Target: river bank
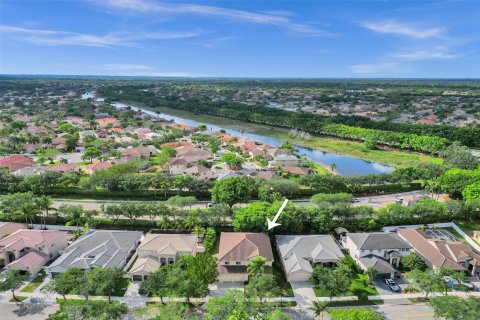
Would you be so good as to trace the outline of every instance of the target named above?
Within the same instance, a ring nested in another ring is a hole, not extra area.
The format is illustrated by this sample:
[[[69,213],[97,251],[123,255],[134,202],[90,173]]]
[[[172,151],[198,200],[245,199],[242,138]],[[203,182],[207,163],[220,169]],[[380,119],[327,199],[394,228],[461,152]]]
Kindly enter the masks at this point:
[[[442,159],[419,153],[396,150],[379,149],[373,150],[365,148],[364,144],[359,142],[328,137],[312,136],[307,140],[289,137],[289,129],[279,128],[265,125],[208,115],[200,114],[194,114],[187,111],[163,107],[151,108],[145,106],[140,103],[125,101],[124,103],[128,105],[134,105],[154,112],[158,112],[203,123],[209,123],[223,128],[246,132],[261,136],[264,136],[290,142],[297,145],[317,150],[320,152],[324,151],[347,156],[357,159],[375,162],[396,168],[407,166],[414,166],[426,163],[443,163]],[[323,163],[323,169],[328,169],[329,163]]]

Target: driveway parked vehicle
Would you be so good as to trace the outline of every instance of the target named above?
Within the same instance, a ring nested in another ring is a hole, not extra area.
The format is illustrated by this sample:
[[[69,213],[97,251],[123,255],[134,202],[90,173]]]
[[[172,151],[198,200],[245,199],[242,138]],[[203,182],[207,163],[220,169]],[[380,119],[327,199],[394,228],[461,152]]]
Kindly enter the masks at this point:
[[[449,276],[444,276],[443,279],[447,284],[450,288],[455,289],[457,288],[459,284],[458,281]]]
[[[461,284],[466,287],[466,288],[470,290],[474,290],[475,288],[475,287],[471,281],[467,280],[463,281],[461,281]]]
[[[385,282],[388,287],[389,287],[391,291],[395,292],[399,292],[401,291],[400,287],[396,284],[394,280],[389,278],[385,278]]]

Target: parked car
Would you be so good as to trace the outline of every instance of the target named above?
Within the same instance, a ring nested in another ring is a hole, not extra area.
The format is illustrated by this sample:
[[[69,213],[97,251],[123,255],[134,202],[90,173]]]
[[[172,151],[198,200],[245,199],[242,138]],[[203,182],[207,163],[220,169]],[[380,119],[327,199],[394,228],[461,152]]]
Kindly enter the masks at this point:
[[[474,290],[475,288],[475,287],[471,281],[467,280],[463,281],[461,281],[461,284],[466,287],[466,288],[470,290]]]
[[[397,197],[395,200],[396,203],[402,203],[404,201],[404,197]]]
[[[355,198],[354,201],[355,203],[359,203],[360,201],[360,199],[359,198]]]
[[[385,282],[390,289],[391,291],[395,292],[399,292],[401,291],[400,287],[396,284],[394,280],[389,278],[385,278]]]
[[[457,288],[459,284],[458,281],[449,276],[444,276],[443,279],[447,284],[450,288],[455,289]]]

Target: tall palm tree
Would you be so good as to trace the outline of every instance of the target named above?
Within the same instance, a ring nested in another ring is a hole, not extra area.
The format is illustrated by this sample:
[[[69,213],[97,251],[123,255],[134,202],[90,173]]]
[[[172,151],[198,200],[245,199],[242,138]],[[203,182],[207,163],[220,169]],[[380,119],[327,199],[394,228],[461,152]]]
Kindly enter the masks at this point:
[[[256,256],[249,261],[247,265],[247,271],[250,277],[256,277],[263,273],[265,269],[265,264],[269,260],[265,258],[260,256]]]
[[[42,196],[38,198],[37,197],[36,202],[37,204],[40,209],[41,210],[42,210],[45,215],[45,217],[42,213],[41,217],[41,220],[42,228],[46,230],[46,219],[49,215],[49,210],[54,209],[52,206],[53,202],[51,198],[47,196]]]
[[[331,163],[329,166],[332,172],[336,172],[335,171],[337,167],[338,166],[334,163]]]

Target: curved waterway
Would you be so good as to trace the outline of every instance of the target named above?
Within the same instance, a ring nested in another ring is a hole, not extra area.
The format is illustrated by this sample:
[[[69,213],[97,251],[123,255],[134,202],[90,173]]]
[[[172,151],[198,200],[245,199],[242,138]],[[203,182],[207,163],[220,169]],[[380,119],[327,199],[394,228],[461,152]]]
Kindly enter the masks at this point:
[[[336,166],[336,173],[347,176],[384,173],[391,173],[395,168],[378,163],[355,158],[345,155],[323,151],[323,150],[311,148],[299,145],[293,145],[298,150],[299,154],[304,155],[311,160],[322,165],[328,166],[334,162]],[[271,137],[248,132],[241,132],[240,130],[223,128],[217,125],[180,117],[160,112],[156,112],[133,105],[116,102],[111,104],[116,108],[122,109],[129,107],[133,110],[140,111],[155,117],[159,117],[168,120],[172,120],[176,123],[196,127],[201,124],[205,124],[209,130],[218,132],[222,129],[232,136],[253,140],[265,144],[278,147],[284,143],[284,141],[276,138]]]

